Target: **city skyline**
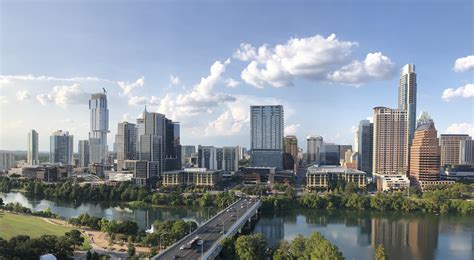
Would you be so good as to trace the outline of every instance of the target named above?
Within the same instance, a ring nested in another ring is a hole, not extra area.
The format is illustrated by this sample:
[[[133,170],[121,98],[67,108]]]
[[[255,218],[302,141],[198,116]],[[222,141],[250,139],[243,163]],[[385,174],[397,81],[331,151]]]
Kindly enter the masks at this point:
[[[472,112],[474,58],[469,23],[469,2],[458,1],[455,5],[435,3],[439,8],[426,9],[419,3],[410,6],[414,13],[405,14],[403,3],[392,3],[380,26],[371,24],[371,18],[358,19],[357,8],[369,8],[375,12],[385,9],[382,5],[374,3],[357,6],[338,5],[337,10],[323,3],[306,7],[300,5],[265,7],[275,12],[264,21],[258,19],[258,12],[243,4],[235,5],[240,20],[234,21],[227,5],[205,3],[201,5],[190,4],[181,9],[183,21],[176,21],[171,18],[180,9],[174,4],[138,5],[117,4],[113,6],[115,14],[108,12],[103,16],[87,14],[91,7],[101,10],[107,7],[104,3],[88,4],[75,3],[76,13],[63,4],[45,3],[42,8],[24,10],[21,3],[2,3],[2,33],[4,37],[2,48],[2,69],[0,77],[1,138],[0,150],[27,150],[26,134],[34,128],[39,134],[39,151],[48,151],[50,134],[58,129],[68,131],[78,140],[87,140],[90,126],[87,102],[91,94],[107,89],[110,115],[107,145],[111,151],[119,121],[134,123],[146,104],[150,112],[161,112],[172,120],[181,122],[181,144],[250,147],[249,139],[250,125],[250,105],[283,105],[285,109],[285,135],[296,135],[303,150],[306,135],[320,135],[325,141],[341,144],[354,144],[354,132],[360,121],[372,116],[372,109],[377,106],[396,108],[400,74],[404,64],[415,64],[417,76],[417,113],[428,111],[436,123],[439,134],[450,133],[474,135]],[[288,15],[288,24],[281,24],[278,18],[286,12],[298,12],[300,16]],[[41,31],[52,28],[58,38],[41,35]],[[199,21],[198,16],[213,11],[216,17]],[[94,44],[78,44],[75,37],[94,40]],[[66,15],[72,16],[62,26],[55,23]],[[234,33],[215,39],[216,35],[227,33],[230,25]],[[256,23],[251,34],[244,29],[252,23]],[[407,41],[394,41],[402,32]],[[350,15],[352,26],[345,25],[346,16]],[[410,16],[422,16],[413,25]],[[22,11],[34,19],[24,21]],[[223,22],[218,26],[210,22],[218,18]],[[133,22],[138,15],[143,17],[142,22]],[[194,32],[185,26],[193,23]],[[134,36],[123,40],[121,34]],[[27,31],[19,38],[19,29]],[[456,38],[456,49],[450,42]],[[396,19],[402,13],[406,19]]]

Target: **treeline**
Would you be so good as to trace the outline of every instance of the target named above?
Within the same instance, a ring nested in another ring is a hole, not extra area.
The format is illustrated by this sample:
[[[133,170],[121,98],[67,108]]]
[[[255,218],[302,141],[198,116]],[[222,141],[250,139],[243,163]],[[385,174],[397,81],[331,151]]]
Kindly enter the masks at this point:
[[[264,197],[262,199],[264,210],[281,210],[294,208],[298,206],[313,209],[340,209],[363,210],[390,211],[415,212],[444,213],[454,212],[464,214],[474,214],[474,202],[467,199],[472,197],[473,186],[464,184],[456,184],[433,191],[425,192],[421,195],[415,193],[410,196],[405,192],[393,192],[383,193],[379,192],[374,195],[346,192],[327,192],[320,194],[314,193],[306,194],[299,198],[287,192],[283,195]]]
[[[2,203],[0,203],[0,208],[4,210],[13,212],[18,213],[35,216],[50,218],[60,218],[59,216],[53,213],[52,212],[50,208],[45,209],[47,210],[40,211],[36,211],[34,212],[30,209],[21,205],[21,204],[17,202],[15,203],[7,203],[6,205],[2,205]]]
[[[78,230],[72,230],[63,236],[43,235],[38,238],[31,238],[26,235],[20,235],[13,237],[9,240],[7,240],[0,238],[0,259],[30,259],[35,260],[40,258],[40,256],[49,253],[54,255],[59,259],[70,259],[73,255],[74,247],[83,245],[84,239]]]
[[[87,226],[93,229],[112,234],[137,235],[139,230],[139,228],[136,222],[127,220],[123,221],[109,220],[105,218],[100,218],[88,215],[87,213],[82,214],[75,218],[70,218],[68,221],[71,225],[79,227],[82,226]]]
[[[154,227],[154,232],[150,234],[147,234],[141,238],[139,242],[144,245],[153,246],[158,246],[161,248],[165,248],[170,245],[171,245],[197,228],[197,223],[193,221],[185,221],[181,219],[172,219],[170,220],[161,221],[159,220],[155,221],[153,225]]]
[[[227,238],[222,241],[222,248],[221,255],[223,259],[229,259],[233,260],[244,259],[267,259],[269,258],[277,260],[304,259],[344,259],[343,255],[336,246],[332,244],[318,232],[314,232],[307,238],[301,235],[299,235],[290,242],[283,240],[276,249],[268,248],[265,238],[261,233],[257,233],[249,235],[243,235],[238,237],[235,241],[231,238]]]

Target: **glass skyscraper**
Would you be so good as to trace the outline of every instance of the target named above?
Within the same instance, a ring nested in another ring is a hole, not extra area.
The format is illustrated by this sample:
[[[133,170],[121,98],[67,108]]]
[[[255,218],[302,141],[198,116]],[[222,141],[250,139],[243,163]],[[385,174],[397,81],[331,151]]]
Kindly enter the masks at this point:
[[[90,101],[89,99],[90,119],[89,146],[90,151],[89,154],[91,163],[97,163],[106,164],[107,154],[108,150],[107,141],[107,134],[109,131],[109,111],[107,105],[107,99],[106,92],[102,93],[92,94]]]
[[[402,69],[400,77],[399,93],[398,104],[398,109],[402,109],[407,111],[407,127],[408,129],[407,134],[408,142],[408,146],[411,145],[412,139],[413,139],[416,125],[416,117],[417,89],[417,85],[415,69],[415,65],[411,64],[406,64]]]
[[[27,159],[27,163],[30,165],[35,165],[39,164],[38,147],[38,135],[37,131],[33,130],[32,129],[29,133],[28,131],[28,146]]]
[[[51,134],[50,141],[50,158],[49,156],[50,163],[72,164],[73,156],[73,136],[66,131],[59,130]]]

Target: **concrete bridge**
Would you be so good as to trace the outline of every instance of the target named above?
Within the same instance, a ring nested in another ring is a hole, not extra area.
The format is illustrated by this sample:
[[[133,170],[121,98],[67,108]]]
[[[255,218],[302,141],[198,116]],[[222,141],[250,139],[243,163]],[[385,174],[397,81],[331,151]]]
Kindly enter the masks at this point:
[[[227,237],[232,237],[239,232],[246,223],[251,221],[252,217],[256,216],[262,203],[259,199],[251,198],[241,198],[222,211],[218,213],[194,231],[175,243],[151,259],[169,260],[167,259],[200,259],[204,260],[216,258],[221,250],[221,241]]]

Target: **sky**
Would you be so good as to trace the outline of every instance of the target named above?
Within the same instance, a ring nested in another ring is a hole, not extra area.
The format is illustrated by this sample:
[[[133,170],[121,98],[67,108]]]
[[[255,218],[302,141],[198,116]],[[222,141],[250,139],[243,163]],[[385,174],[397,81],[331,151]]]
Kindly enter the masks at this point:
[[[408,63],[415,63],[418,82],[417,114],[426,110],[434,120],[438,133],[474,133],[474,5],[471,1],[329,1],[38,1],[0,1],[0,150],[27,150],[27,131],[34,129],[39,131],[39,151],[49,151],[49,135],[58,128],[74,134],[75,152],[78,140],[87,139],[89,128],[88,98],[92,94],[107,89],[110,121],[109,148],[113,147],[118,121],[134,122],[147,105],[147,111],[157,111],[181,123],[181,144],[222,146],[235,145],[250,147],[249,105],[282,104],[285,111],[285,134],[297,135],[300,147],[305,148],[307,135],[322,135],[325,141],[341,144],[353,144],[355,130],[360,120],[371,118],[375,106],[397,107],[398,83],[401,68]]]

